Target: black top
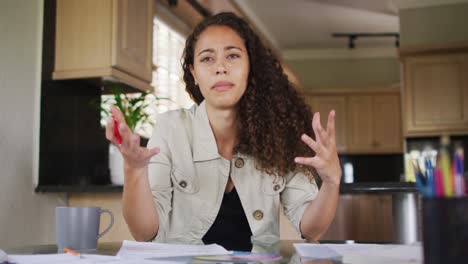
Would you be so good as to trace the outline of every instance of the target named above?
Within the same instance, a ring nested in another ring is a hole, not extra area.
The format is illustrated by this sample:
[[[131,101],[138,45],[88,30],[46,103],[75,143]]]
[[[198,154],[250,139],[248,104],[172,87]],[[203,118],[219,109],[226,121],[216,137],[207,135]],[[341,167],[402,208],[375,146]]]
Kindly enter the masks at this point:
[[[234,187],[231,192],[224,194],[220,210],[214,222],[208,231],[202,239],[205,244],[211,244],[215,243],[222,246],[228,250],[245,251],[252,251],[252,246],[251,239],[252,233],[237,192]]]

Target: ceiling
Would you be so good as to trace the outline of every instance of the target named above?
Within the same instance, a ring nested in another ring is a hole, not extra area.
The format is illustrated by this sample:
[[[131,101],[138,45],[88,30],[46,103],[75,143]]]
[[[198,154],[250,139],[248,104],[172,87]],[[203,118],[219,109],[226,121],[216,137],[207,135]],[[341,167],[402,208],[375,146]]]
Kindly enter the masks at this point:
[[[331,33],[399,33],[399,22],[397,0],[234,0],[237,5],[248,18],[263,34],[274,48],[282,53],[289,50],[304,49],[315,49],[348,48],[348,38],[333,38]],[[395,37],[380,37],[378,38],[358,38],[355,43],[356,48],[363,47],[379,48],[384,47],[395,47]]]

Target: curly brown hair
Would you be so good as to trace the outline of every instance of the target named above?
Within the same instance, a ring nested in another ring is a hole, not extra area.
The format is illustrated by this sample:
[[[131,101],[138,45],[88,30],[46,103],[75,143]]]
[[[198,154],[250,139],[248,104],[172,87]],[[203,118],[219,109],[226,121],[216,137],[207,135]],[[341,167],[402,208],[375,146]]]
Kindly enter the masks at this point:
[[[207,18],[197,25],[186,41],[182,64],[186,86],[186,90],[194,101],[199,105],[204,99],[199,87],[195,83],[189,68],[194,65],[194,48],[200,34],[210,26],[226,26],[234,30],[244,41],[249,57],[250,69],[247,88],[237,106],[240,121],[238,125],[237,142],[233,152],[250,155],[255,158],[257,168],[269,174],[282,176],[299,168],[293,159],[298,156],[311,156],[315,153],[300,140],[301,135],[305,133],[315,138],[311,125],[311,110],[287,78],[280,63],[275,57],[270,50],[265,47],[258,36],[252,29],[247,22],[230,12],[223,12]]]

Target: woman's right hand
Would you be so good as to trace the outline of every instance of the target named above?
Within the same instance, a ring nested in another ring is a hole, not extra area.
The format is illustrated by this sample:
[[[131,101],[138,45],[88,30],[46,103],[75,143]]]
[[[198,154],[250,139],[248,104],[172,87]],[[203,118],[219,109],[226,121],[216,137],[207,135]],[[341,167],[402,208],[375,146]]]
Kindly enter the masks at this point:
[[[106,129],[106,138],[118,147],[124,159],[126,168],[131,169],[140,169],[146,167],[148,164],[150,159],[161,150],[157,147],[150,149],[144,147],[140,147],[140,137],[136,134],[131,131],[127,125],[124,117],[120,110],[119,110],[114,106],[111,107],[112,115],[107,122]],[[117,129],[121,137],[121,141],[117,139],[115,134],[114,136],[114,122],[113,117],[118,125]],[[120,145],[118,141],[122,142]]]

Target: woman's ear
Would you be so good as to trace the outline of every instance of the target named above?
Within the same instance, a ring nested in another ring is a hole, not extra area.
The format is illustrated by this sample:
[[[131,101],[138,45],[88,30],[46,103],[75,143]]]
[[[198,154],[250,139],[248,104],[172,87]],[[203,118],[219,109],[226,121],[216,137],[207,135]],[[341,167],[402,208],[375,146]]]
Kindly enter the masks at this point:
[[[192,76],[194,79],[195,85],[198,85],[198,83],[196,75],[194,70],[193,65],[191,65],[189,66],[190,70],[190,71],[192,75]]]

